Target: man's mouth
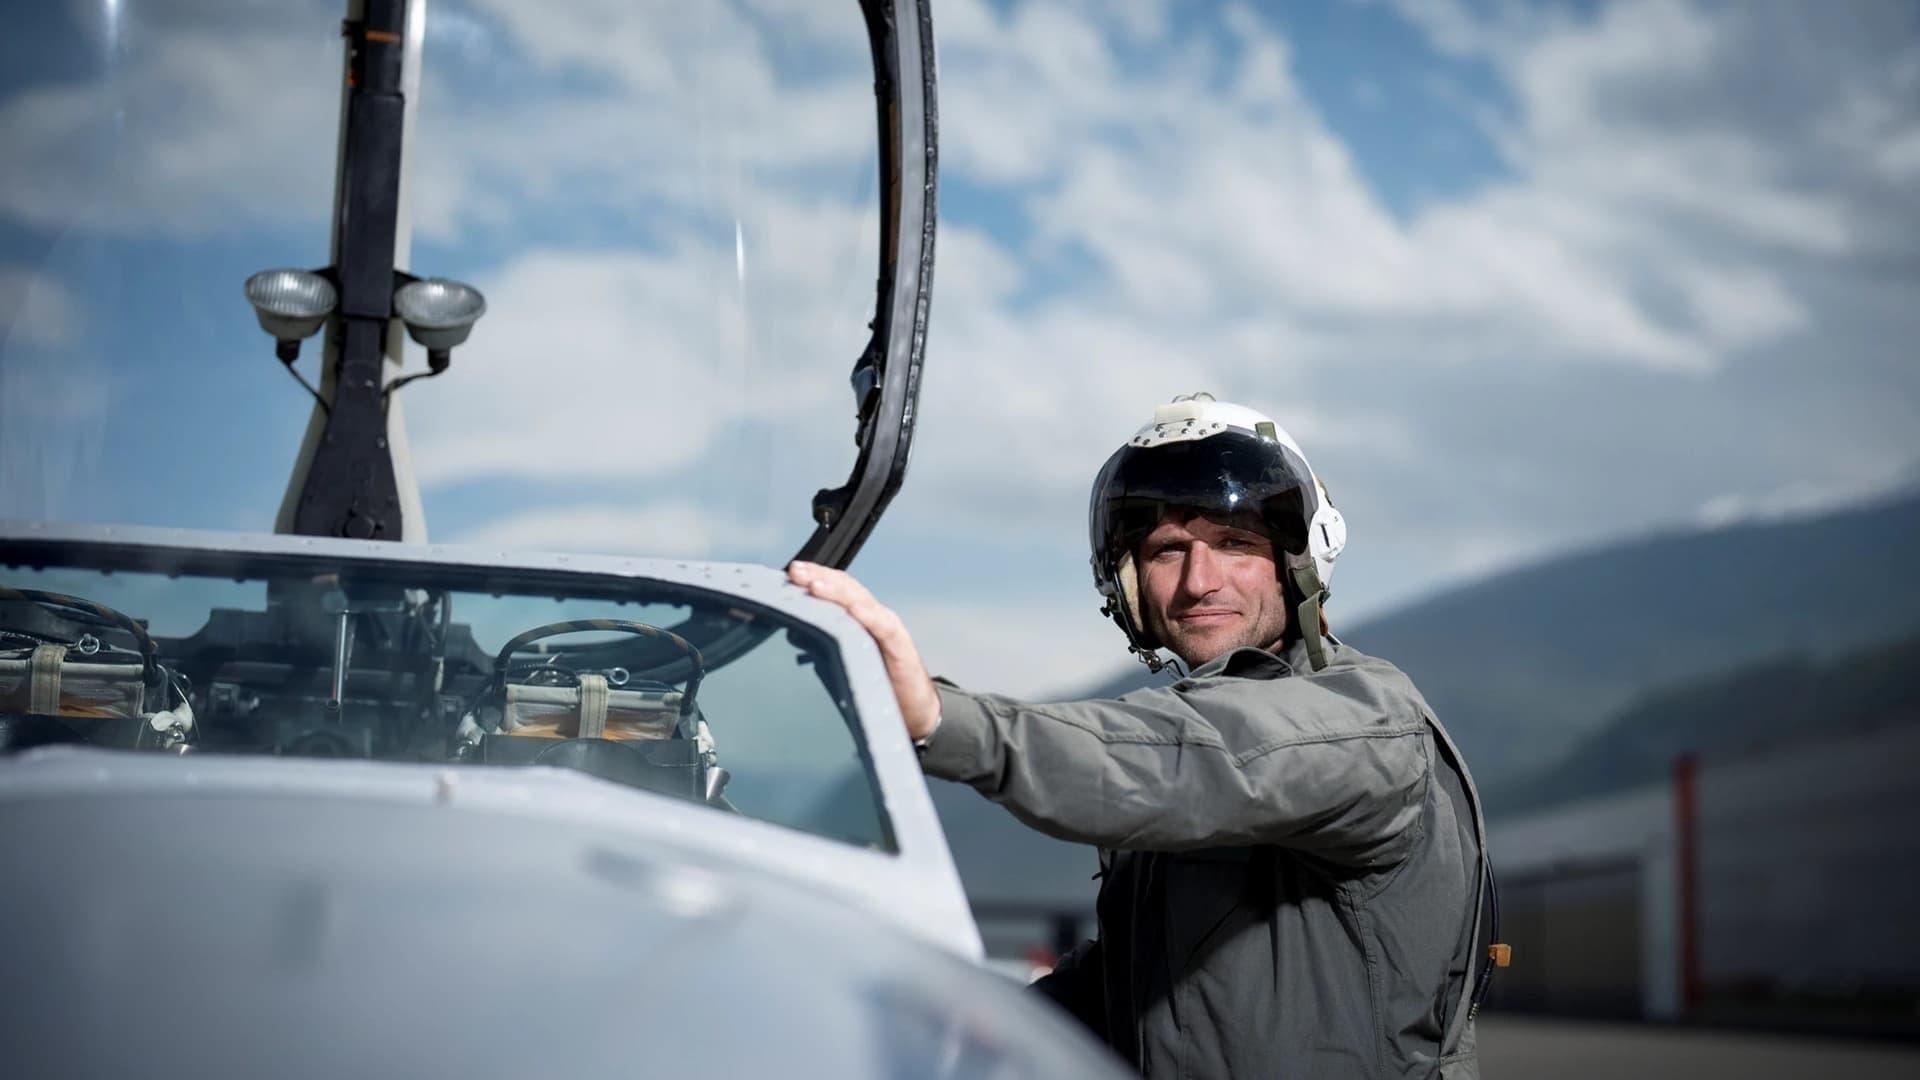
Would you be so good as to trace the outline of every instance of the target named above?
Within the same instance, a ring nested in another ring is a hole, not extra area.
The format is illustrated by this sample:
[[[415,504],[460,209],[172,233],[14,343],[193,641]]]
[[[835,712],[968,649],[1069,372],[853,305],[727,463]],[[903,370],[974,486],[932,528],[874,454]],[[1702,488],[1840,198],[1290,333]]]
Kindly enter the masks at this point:
[[[1202,627],[1220,624],[1236,619],[1239,614],[1233,610],[1206,609],[1186,612],[1176,616],[1176,622],[1187,626]]]

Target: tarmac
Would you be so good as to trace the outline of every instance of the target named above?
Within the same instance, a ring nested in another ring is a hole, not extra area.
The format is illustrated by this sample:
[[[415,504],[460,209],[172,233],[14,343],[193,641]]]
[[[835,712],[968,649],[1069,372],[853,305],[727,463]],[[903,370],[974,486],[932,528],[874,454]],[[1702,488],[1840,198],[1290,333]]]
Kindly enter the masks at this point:
[[[1488,1080],[1615,1080],[1665,1080],[1719,1080],[1724,1077],[1763,1080],[1846,1078],[1850,1080],[1920,1080],[1920,1044],[1674,1027],[1557,1020],[1507,1015],[1483,1015],[1477,1023],[1482,1076]]]

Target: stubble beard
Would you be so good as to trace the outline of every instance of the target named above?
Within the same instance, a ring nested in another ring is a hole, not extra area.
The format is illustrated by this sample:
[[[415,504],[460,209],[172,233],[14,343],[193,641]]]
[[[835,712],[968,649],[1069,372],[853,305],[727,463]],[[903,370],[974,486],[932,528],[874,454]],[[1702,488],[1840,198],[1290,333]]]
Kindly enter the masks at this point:
[[[1276,648],[1285,636],[1287,620],[1284,598],[1274,608],[1264,612],[1261,619],[1243,624],[1237,634],[1227,638],[1206,634],[1188,634],[1176,621],[1167,619],[1160,611],[1149,612],[1149,628],[1160,642],[1191,670],[1238,648],[1251,647],[1266,649]]]

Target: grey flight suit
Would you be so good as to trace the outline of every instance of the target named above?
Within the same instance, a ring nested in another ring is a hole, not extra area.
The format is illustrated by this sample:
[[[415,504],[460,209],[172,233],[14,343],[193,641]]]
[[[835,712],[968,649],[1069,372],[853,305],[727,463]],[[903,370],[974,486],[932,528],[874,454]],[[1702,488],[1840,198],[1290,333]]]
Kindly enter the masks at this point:
[[[1136,691],[1115,700],[1033,705],[938,684],[943,720],[922,751],[925,772],[969,784],[1042,833],[1102,848],[1098,939],[1075,950],[1038,988],[1074,1012],[1144,1074],[1156,1077],[1447,1077],[1478,1077],[1468,1000],[1479,963],[1482,826],[1471,782],[1450,740],[1410,680],[1392,665],[1329,640],[1325,669],[1311,672],[1302,644],[1276,654],[1248,647],[1224,654],[1172,685]]]

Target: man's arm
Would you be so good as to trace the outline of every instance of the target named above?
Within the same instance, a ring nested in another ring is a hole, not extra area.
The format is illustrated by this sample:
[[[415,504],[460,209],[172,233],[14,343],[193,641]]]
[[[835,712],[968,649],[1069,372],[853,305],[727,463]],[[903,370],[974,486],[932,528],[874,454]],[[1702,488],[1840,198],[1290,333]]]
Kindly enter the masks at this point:
[[[872,636],[879,648],[910,737],[917,743],[929,737],[941,721],[940,706],[932,680],[899,615],[880,604],[870,591],[844,571],[795,560],[788,568],[789,580],[815,596],[840,605]]]
[[[846,573],[796,562],[789,576],[815,595],[841,604],[878,642],[911,737],[927,741],[921,764],[929,774],[969,784],[1042,833],[1112,849],[1177,850],[1248,844],[1275,844],[1310,850],[1351,865],[1384,866],[1404,855],[1431,770],[1424,718],[1408,698],[1381,678],[1353,666],[1271,680],[1205,679],[1190,693],[1157,687],[1114,700],[1038,706],[933,684],[900,619]]]
[[[921,760],[927,773],[969,784],[1042,833],[1115,849],[1167,851],[1250,844],[1274,844],[1312,851],[1354,866],[1392,864],[1405,852],[1430,772],[1424,718],[1385,699],[1377,682],[1349,669],[1273,680],[1209,679],[1187,692],[1155,687],[1118,700],[1036,705],[939,686],[942,719]]]

